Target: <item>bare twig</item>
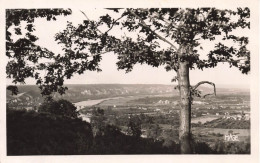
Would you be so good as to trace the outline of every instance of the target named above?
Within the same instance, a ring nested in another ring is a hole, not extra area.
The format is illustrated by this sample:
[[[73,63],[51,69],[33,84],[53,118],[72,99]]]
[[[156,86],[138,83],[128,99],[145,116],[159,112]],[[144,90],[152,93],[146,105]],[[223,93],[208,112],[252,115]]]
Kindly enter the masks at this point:
[[[107,33],[112,29],[116,22],[125,16],[126,15],[122,15],[122,16],[115,20],[112,25],[105,33]]]
[[[217,61],[223,63],[227,63],[234,62],[241,63],[241,61],[248,61],[248,59],[246,58],[240,58],[242,59],[237,59],[233,60],[235,59],[225,60]]]
[[[194,86],[192,88],[193,91],[197,89],[200,85],[204,84],[208,84],[213,86],[214,88],[214,92],[209,94],[204,95],[203,98],[205,98],[207,96],[211,95],[215,95],[216,97],[216,88],[214,83],[207,81],[202,81],[198,83]]]
[[[85,16],[88,21],[91,21],[88,17],[84,12],[80,10],[84,16]],[[101,31],[97,28],[96,28],[98,32],[100,32],[102,34],[104,33]]]

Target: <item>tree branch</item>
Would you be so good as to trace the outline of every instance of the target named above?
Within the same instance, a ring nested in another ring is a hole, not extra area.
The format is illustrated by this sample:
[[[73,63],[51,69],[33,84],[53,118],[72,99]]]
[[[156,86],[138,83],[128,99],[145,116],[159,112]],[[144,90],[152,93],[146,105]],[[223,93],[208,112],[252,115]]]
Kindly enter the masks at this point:
[[[91,21],[86,14],[82,11],[80,9],[80,13],[81,11],[82,13],[86,18],[88,21]],[[97,31],[101,33],[102,34],[104,33],[97,28]]]
[[[107,33],[112,29],[116,22],[125,16],[126,15],[122,15],[122,16],[115,20],[110,28],[105,32],[104,33],[97,28],[98,32],[100,32],[102,34]],[[91,21],[86,14],[82,11],[81,10],[79,11],[83,13],[82,14],[86,17],[88,21]]]
[[[127,9],[127,11],[138,19],[139,19],[141,23],[139,24],[151,30],[156,36],[163,41],[167,43],[177,51],[177,48],[170,42],[158,34],[154,31],[152,30],[151,29],[142,19],[141,17],[140,17],[132,11],[129,9]]]
[[[176,28],[178,27],[174,25],[173,22],[168,21],[160,17],[158,13],[157,15],[152,16],[150,15],[148,16],[152,19],[157,18],[157,19],[162,21],[166,23],[167,25],[171,25],[175,27]],[[145,12],[149,12],[149,10],[147,9],[140,8],[138,9]]]
[[[107,33],[112,29],[116,22],[125,16],[126,15],[122,15],[122,16],[115,20],[112,25],[105,33]]]
[[[208,84],[213,86],[214,88],[214,92],[209,94],[204,95],[203,98],[205,98],[207,96],[211,95],[215,95],[216,97],[216,88],[214,83],[212,82],[206,81],[202,81],[198,83],[194,86],[192,88],[193,91],[197,89],[200,85],[204,84]]]
[[[170,42],[158,34],[154,31],[149,28],[151,27],[147,27],[149,26],[142,20],[142,18],[137,15],[132,11],[129,9],[127,9],[127,11],[141,21],[141,23],[138,23],[141,25],[145,27],[150,29],[158,38],[167,43],[173,48],[177,51],[177,48]],[[122,16],[115,20],[111,27],[105,32],[105,33],[109,32],[117,21],[121,19],[121,18],[125,16],[126,15],[122,15]],[[88,21],[91,21],[88,17],[84,12],[80,10],[81,13],[85,16]],[[100,34],[104,34],[104,33],[97,28],[97,30]],[[91,55],[93,56],[103,54],[107,52],[104,52],[102,53]]]
[[[97,54],[92,54],[91,57],[93,57],[97,55],[101,55],[109,52],[101,52]],[[91,21],[86,14],[82,11],[80,9],[80,13],[81,11],[82,13],[86,18],[88,21]],[[121,17],[116,20],[113,24],[111,28],[107,31],[104,33],[106,33],[111,30],[114,25],[114,23],[123,17],[122,15]],[[97,28],[96,27],[97,31],[101,34],[105,34]]]

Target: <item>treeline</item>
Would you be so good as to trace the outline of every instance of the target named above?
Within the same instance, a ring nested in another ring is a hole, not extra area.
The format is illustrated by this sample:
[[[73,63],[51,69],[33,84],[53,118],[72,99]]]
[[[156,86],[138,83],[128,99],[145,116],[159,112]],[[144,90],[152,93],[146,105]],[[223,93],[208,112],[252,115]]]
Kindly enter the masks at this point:
[[[232,129],[250,129],[250,121],[248,120],[239,120],[225,119],[219,118],[221,119],[212,120],[214,121],[207,122],[202,125],[205,127],[215,128]]]

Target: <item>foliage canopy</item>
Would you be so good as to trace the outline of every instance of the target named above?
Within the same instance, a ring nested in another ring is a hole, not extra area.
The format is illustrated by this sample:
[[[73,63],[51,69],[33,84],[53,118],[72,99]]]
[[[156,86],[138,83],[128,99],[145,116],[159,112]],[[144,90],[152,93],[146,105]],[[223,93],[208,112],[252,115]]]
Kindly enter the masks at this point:
[[[177,71],[181,62],[187,61],[190,69],[200,69],[216,67],[219,62],[227,62],[231,66],[237,67],[243,73],[247,74],[250,70],[250,53],[246,47],[249,43],[248,38],[235,35],[232,31],[239,29],[250,28],[250,12],[249,8],[237,8],[236,11],[224,9],[224,10],[213,8],[152,8],[146,9],[140,8],[136,9],[130,8],[125,9],[107,9],[111,14],[102,15],[98,20],[91,20],[82,12],[87,17],[82,23],[76,26],[69,22],[65,30],[56,34],[55,39],[63,47],[63,51],[59,54],[55,54],[43,47],[38,46],[34,43],[38,38],[31,33],[35,30],[33,24],[35,18],[45,17],[49,20],[56,20],[56,16],[61,15],[68,15],[73,12],[69,9],[59,9],[29,10],[23,9],[6,11],[6,54],[10,59],[7,66],[7,77],[12,78],[14,83],[24,83],[26,78],[31,77],[36,78],[36,84],[39,85],[43,95],[49,95],[54,92],[64,93],[66,89],[63,85],[65,79],[69,79],[75,74],[83,74],[86,70],[95,71],[101,71],[99,64],[102,58],[102,54],[109,52],[113,52],[117,54],[118,60],[117,65],[119,69],[124,69],[128,72],[131,71],[136,63],[147,64],[156,67],[163,65],[167,71],[173,70]],[[200,58],[199,49],[203,49],[200,42],[201,40],[212,41],[218,41],[213,49],[210,50],[206,58]],[[26,27],[27,31],[24,38],[13,41],[11,36],[13,35],[9,28],[14,25],[14,35],[21,35],[21,29],[20,25],[23,20],[27,23]],[[122,31],[120,37],[110,34],[113,29]],[[42,69],[47,72],[43,79],[39,73]],[[233,41],[232,46],[223,42],[228,40]],[[39,62],[43,58],[49,59],[51,62]],[[128,37],[124,31],[135,34]],[[176,81],[178,77],[172,80]]]

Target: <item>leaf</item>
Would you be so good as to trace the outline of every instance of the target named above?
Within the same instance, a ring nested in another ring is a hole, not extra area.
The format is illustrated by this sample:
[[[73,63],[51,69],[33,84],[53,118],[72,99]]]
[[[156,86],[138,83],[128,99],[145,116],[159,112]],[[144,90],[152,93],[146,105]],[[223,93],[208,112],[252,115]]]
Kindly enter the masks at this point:
[[[16,36],[17,35],[21,35],[22,33],[21,32],[21,28],[14,28]]]

